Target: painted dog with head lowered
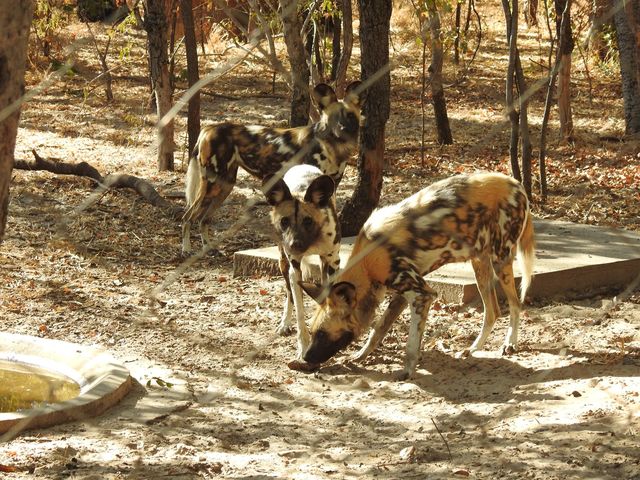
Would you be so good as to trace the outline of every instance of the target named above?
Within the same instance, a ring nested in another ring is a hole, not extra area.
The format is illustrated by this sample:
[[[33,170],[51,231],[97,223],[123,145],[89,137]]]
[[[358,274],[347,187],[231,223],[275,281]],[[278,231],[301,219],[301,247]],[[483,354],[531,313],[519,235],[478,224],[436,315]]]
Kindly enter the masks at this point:
[[[277,331],[281,336],[291,333],[292,312],[294,305],[296,310],[298,350],[297,360],[301,360],[310,343],[310,335],[305,320],[302,291],[300,285],[302,278],[302,262],[305,256],[318,254],[321,262],[321,275],[323,282],[329,282],[340,266],[340,226],[336,212],[335,191],[335,184],[331,176],[323,174],[321,170],[316,167],[308,165],[299,165],[293,167],[266,192],[267,201],[272,205],[271,219],[279,238],[280,260],[280,267],[287,289],[284,312]],[[272,182],[271,177],[267,177],[264,184]]]
[[[320,111],[320,119],[315,124],[292,128],[274,128],[254,125],[250,126],[228,122],[205,127],[201,131],[186,174],[186,210],[183,217],[182,234],[183,238],[182,247],[183,253],[191,252],[190,231],[192,222],[199,222],[204,244],[209,244],[208,226],[212,216],[231,192],[235,184],[239,166],[261,179],[285,170],[296,164],[309,164],[317,167],[325,174],[331,176],[336,186],[340,181],[348,160],[356,151],[361,120],[360,99],[357,89],[361,82],[348,84],[344,100],[338,100],[334,90],[326,84],[318,84],[311,94]]]
[[[317,285],[304,283],[302,288],[320,303],[311,324],[312,342],[303,359],[312,364],[322,363],[352,342],[368,327],[388,288],[394,293],[386,310],[379,321],[375,322],[366,343],[353,358],[361,361],[377,346],[407,305],[411,308],[411,319],[406,351],[405,365],[399,377],[404,380],[414,373],[419,359],[421,342],[430,306],[436,297],[436,292],[427,285],[423,277],[447,263],[471,260],[484,306],[484,318],[482,330],[466,354],[482,348],[500,312],[494,282],[496,276],[507,298],[510,312],[510,324],[502,350],[505,355],[516,350],[521,302],[531,281],[534,257],[533,227],[526,194],[519,182],[505,175],[494,173],[482,173],[465,176],[457,176],[437,182],[397,204],[376,210],[365,223],[357,238],[348,264],[327,293]],[[516,249],[522,274],[520,299],[514,281],[513,265]]]

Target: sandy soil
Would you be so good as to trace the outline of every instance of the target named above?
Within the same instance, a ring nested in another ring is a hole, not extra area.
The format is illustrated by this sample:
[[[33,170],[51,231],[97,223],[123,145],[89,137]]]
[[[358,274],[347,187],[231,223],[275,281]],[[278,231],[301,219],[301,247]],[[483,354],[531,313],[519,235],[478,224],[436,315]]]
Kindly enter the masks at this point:
[[[575,300],[543,301],[528,305],[522,321],[520,351],[506,358],[496,354],[506,329],[505,318],[499,322],[485,352],[460,360],[454,354],[469,345],[479,330],[482,317],[478,307],[437,303],[432,310],[416,378],[403,383],[392,380],[403,361],[407,330],[406,314],[365,364],[349,364],[344,355],[311,375],[286,368],[295,353],[295,339],[275,335],[285,288],[280,277],[232,278],[232,254],[239,249],[270,244],[267,206],[256,207],[247,226],[220,245],[219,252],[195,263],[159,293],[160,302],[150,307],[149,291],[162,285],[181,265],[179,223],[127,191],[111,191],[80,212],[94,185],[87,179],[15,170],[7,235],[0,251],[0,316],[3,330],[101,346],[113,352],[130,370],[137,386],[123,402],[101,417],[38,431],[28,431],[0,443],[0,465],[14,470],[6,478],[176,479],[207,478],[268,479],[375,478],[640,479],[640,291]],[[97,73],[96,62],[85,53],[78,63],[78,76],[55,84],[24,108],[16,156],[27,159],[31,148],[46,156],[91,163],[105,173],[122,171],[150,179],[165,196],[183,190],[183,172],[157,173],[154,168],[153,117],[145,108],[148,89],[142,80],[116,78],[116,103],[106,107],[97,91],[84,100],[82,84]],[[451,173],[482,168],[507,171],[506,127],[501,118],[501,77],[485,79],[497,92],[472,82],[452,89],[450,112],[459,140],[454,147],[438,148],[430,138],[425,167],[420,166],[418,81],[406,88],[416,67],[394,70],[394,107],[389,130],[389,157],[382,202],[389,203]],[[610,102],[611,119],[594,126],[588,119],[594,106],[583,104],[574,110],[581,133],[574,146],[555,146],[550,161],[552,201],[535,209],[537,216],[615,225],[640,230],[637,201],[640,182],[633,145],[598,142],[598,136],[621,132],[621,106],[608,85],[596,102]],[[211,87],[226,96],[205,96],[204,116],[210,119],[235,118],[280,125],[286,120],[288,100],[281,82],[271,95],[269,75],[256,79],[257,65],[248,63]],[[220,213],[219,231],[232,227],[247,200],[258,195],[256,182],[244,175]],[[178,168],[184,158],[184,117],[178,118]],[[343,201],[355,183],[355,168],[349,167],[339,201]],[[627,176],[632,180],[617,189],[610,183]]]

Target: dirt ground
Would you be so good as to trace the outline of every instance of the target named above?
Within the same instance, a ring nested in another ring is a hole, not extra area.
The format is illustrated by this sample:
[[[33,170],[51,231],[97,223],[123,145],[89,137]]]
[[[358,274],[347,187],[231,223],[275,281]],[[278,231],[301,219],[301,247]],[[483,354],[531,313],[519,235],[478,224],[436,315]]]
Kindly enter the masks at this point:
[[[507,326],[504,317],[498,323],[485,351],[463,360],[454,355],[469,345],[481,327],[481,307],[436,303],[431,313],[415,380],[395,382],[393,374],[402,367],[407,330],[406,314],[364,364],[346,363],[346,355],[310,374],[289,370],[286,365],[295,355],[295,339],[274,334],[283,303],[284,283],[279,277],[232,278],[233,251],[271,244],[267,206],[254,207],[249,224],[219,245],[219,250],[174,276],[181,265],[179,223],[127,190],[110,191],[93,204],[81,209],[94,187],[89,179],[15,170],[6,237],[0,249],[0,317],[3,330],[105,347],[123,362],[137,381],[133,391],[117,406],[100,417],[5,438],[0,445],[0,466],[11,467],[5,478],[168,479],[214,478],[267,479],[383,478],[640,479],[640,290],[632,289],[579,299],[539,299],[525,307],[518,354],[503,358],[497,353]],[[87,161],[104,173],[123,172],[145,177],[180,206],[185,162],[185,112],[177,120],[177,172],[155,172],[153,117],[147,109],[148,89],[143,76],[115,74],[116,103],[105,105],[99,89],[85,97],[83,87],[98,71],[97,61],[87,49],[77,52],[76,75],[55,82],[23,109],[16,158],[29,159],[31,151],[72,162]],[[434,143],[431,116],[427,124],[427,155],[420,165],[420,64],[396,37],[392,56],[399,64],[392,74],[392,115],[389,123],[383,204],[395,201],[438,179],[463,170],[508,170],[508,127],[502,116],[503,66],[494,59],[506,52],[500,23],[484,32],[493,49],[482,50],[468,79],[447,91],[455,145],[441,148]],[[616,77],[595,76],[593,103],[587,100],[584,77],[577,73],[574,109],[577,139],[565,146],[552,139],[549,161],[550,201],[533,205],[536,216],[640,230],[640,172],[637,142],[610,142],[624,131],[622,108]],[[283,125],[287,120],[288,99],[281,80],[272,94],[269,73],[249,60],[213,83],[204,97],[203,117],[212,121],[228,119]],[[222,209],[215,227],[221,233],[233,226],[248,200],[259,195],[256,181],[245,175]],[[351,164],[338,196],[341,204],[353,189],[357,172]],[[528,73],[535,78],[536,34],[529,30]],[[135,67],[144,68],[143,36],[133,34]],[[533,97],[531,120],[537,133],[543,97],[542,92]],[[159,289],[159,303],[150,304],[150,290]],[[31,88],[41,77],[30,71]]]

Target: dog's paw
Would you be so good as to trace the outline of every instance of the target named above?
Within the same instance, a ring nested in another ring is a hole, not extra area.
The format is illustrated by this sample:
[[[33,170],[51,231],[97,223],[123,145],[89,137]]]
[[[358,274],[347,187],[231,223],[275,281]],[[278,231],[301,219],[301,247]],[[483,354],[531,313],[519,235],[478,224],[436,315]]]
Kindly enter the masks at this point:
[[[281,336],[289,336],[293,334],[294,330],[292,326],[290,325],[285,325],[281,324],[276,328],[276,333]]]
[[[397,372],[393,375],[395,381],[405,381],[409,379],[412,375],[412,372],[410,372],[406,370],[402,370]]]
[[[461,359],[465,359],[471,356],[472,353],[470,349],[465,349],[465,350],[458,352],[455,356],[456,358]]]
[[[512,344],[506,344],[508,345],[503,345],[501,348],[501,355],[504,356],[509,356],[515,354],[517,351],[516,346]]]

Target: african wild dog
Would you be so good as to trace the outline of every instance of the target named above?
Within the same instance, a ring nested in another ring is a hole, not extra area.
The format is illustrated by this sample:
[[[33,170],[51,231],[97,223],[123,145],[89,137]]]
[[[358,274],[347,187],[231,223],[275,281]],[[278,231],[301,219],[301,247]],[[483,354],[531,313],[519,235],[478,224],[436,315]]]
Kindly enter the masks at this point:
[[[465,355],[482,348],[500,312],[494,284],[494,274],[507,296],[510,312],[510,324],[502,350],[503,354],[509,354],[516,350],[520,306],[531,280],[534,256],[533,227],[526,195],[521,185],[512,178],[496,173],[480,173],[467,176],[457,176],[437,182],[397,204],[379,209],[370,216],[357,237],[349,262],[327,294],[317,285],[303,284],[303,288],[320,303],[311,325],[312,342],[304,357],[307,362],[316,364],[324,362],[353,341],[369,324],[388,287],[394,293],[389,305],[379,321],[374,324],[366,343],[352,359],[361,361],[377,346],[407,305],[411,306],[411,319],[406,351],[405,365],[400,377],[405,380],[415,372],[429,307],[437,295],[425,282],[423,276],[447,263],[471,260],[484,306],[484,320],[481,332]],[[513,264],[516,247],[522,272],[521,293],[519,300],[514,281]]]
[[[291,333],[291,325],[292,309],[295,304],[297,325],[298,353],[297,357],[300,361],[310,342],[310,336],[305,320],[302,291],[299,283],[302,279],[301,263],[305,256],[316,254],[320,256],[322,281],[327,283],[339,267],[340,227],[336,213],[335,196],[335,185],[333,179],[315,167],[308,165],[299,165],[291,168],[266,194],[268,202],[272,205],[271,218],[279,237],[280,267],[287,289],[284,312],[276,332],[282,335]],[[272,179],[267,177],[265,184]]]
[[[319,108],[321,116],[318,122],[304,127],[288,128],[274,128],[262,126],[248,126],[227,122],[203,128],[190,161],[186,177],[186,211],[183,217],[182,233],[183,237],[182,249],[185,254],[191,251],[190,230],[192,222],[199,221],[204,244],[210,243],[207,226],[212,215],[229,195],[235,184],[238,168],[242,167],[252,175],[261,179],[297,164],[306,163],[317,167],[324,173],[331,176],[336,185],[340,182],[348,159],[354,154],[357,146],[361,117],[358,87],[361,82],[353,82],[347,86],[344,100],[339,101],[333,89],[325,84],[318,84],[311,95]]]

